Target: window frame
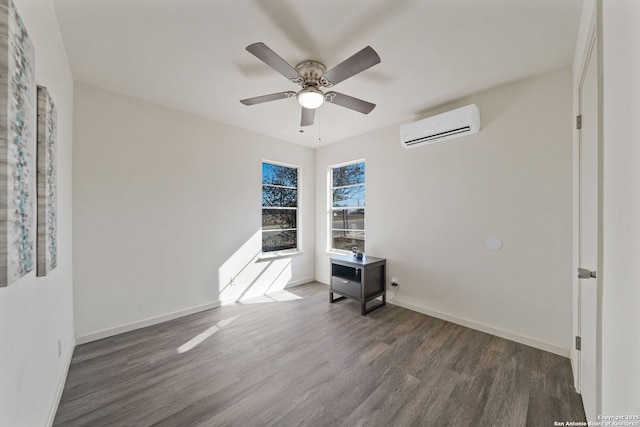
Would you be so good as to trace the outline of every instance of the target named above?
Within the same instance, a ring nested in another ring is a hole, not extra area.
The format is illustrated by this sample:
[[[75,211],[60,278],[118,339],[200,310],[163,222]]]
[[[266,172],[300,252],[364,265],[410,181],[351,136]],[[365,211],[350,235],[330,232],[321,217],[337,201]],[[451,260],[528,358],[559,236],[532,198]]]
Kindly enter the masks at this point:
[[[260,178],[261,202],[261,220],[260,231],[261,241],[265,232],[284,231],[295,231],[296,235],[296,244],[294,248],[279,249],[271,251],[264,251],[264,247],[261,243],[260,258],[267,258],[301,253],[301,239],[300,232],[301,228],[300,219],[300,207],[301,177],[302,175],[300,166],[272,160],[263,159],[260,164],[261,168]],[[264,183],[262,172],[265,164],[284,167],[296,170],[296,175],[297,187],[273,185]],[[296,189],[296,207],[276,206],[263,206],[263,192],[265,186],[283,188]],[[265,210],[294,210],[295,214],[296,228],[288,229],[265,230],[263,227],[263,218]]]
[[[366,163],[365,158],[337,164],[329,165],[327,173],[327,231],[327,252],[341,255],[351,253],[351,251],[333,247],[333,231],[360,231],[364,234],[365,250],[366,248],[366,185],[367,181],[366,177],[367,173]],[[354,184],[336,187],[333,186],[333,171],[335,169],[360,163],[364,164],[364,184]],[[360,209],[365,212],[364,216],[363,229],[333,229],[333,215],[336,210],[344,211],[352,209]],[[353,187],[359,187],[361,185],[365,191],[365,202],[363,206],[347,206],[333,207],[333,197],[334,189],[348,188]]]

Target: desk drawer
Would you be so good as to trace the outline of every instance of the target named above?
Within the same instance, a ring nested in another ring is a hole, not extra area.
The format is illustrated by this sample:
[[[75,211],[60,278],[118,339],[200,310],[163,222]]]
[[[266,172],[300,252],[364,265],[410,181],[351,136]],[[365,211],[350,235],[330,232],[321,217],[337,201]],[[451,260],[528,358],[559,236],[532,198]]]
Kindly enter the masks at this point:
[[[348,296],[356,298],[361,300],[362,290],[361,283],[333,276],[331,279],[331,286],[332,290]]]

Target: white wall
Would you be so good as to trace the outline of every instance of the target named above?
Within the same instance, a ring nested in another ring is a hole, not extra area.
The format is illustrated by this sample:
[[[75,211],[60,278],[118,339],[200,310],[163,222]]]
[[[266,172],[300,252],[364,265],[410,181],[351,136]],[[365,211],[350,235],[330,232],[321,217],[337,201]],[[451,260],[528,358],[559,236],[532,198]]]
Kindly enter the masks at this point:
[[[35,69],[37,83],[48,88],[57,107],[58,126],[57,130],[58,198],[57,209],[58,217],[58,266],[48,276],[36,278],[35,271],[4,288],[0,288],[0,425],[16,427],[45,425],[52,420],[73,348],[72,249],[71,227],[72,201],[71,186],[73,82],[65,51],[51,0],[14,0],[34,45],[36,56]],[[60,339],[62,354],[58,357],[58,343]]]
[[[602,13],[603,95],[603,232],[602,371],[602,410],[605,415],[640,414],[640,332],[640,279],[638,273],[640,262],[640,170],[638,166],[640,157],[640,85],[638,81],[640,74],[640,3],[635,0],[601,1]]]
[[[409,150],[402,148],[399,142],[399,126],[393,126],[316,150],[316,278],[328,284],[329,256],[326,252],[327,229],[326,174],[329,165],[364,157],[366,164],[366,253],[387,258],[388,276],[396,275],[400,284],[396,302],[400,305],[448,319],[568,356],[571,330],[571,206],[572,198],[571,71],[565,70],[492,89],[467,98],[419,118],[473,102],[480,107],[482,128],[479,134]],[[483,245],[488,237],[497,237],[505,243],[500,251],[492,252]]]
[[[309,149],[93,87],[75,83],[74,205],[74,275],[75,327],[79,343],[216,305],[220,299],[238,298],[244,291],[257,297],[266,290],[314,280],[314,151]],[[255,262],[255,256],[261,248],[261,163],[263,159],[301,166],[300,210],[302,256]]]

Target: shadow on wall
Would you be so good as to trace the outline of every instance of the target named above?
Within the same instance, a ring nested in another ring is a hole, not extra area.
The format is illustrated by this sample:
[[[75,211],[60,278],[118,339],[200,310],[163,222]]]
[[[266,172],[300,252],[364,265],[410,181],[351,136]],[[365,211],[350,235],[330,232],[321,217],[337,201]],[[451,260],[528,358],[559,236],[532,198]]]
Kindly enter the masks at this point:
[[[499,85],[500,93],[498,97],[494,92],[495,88],[484,90],[469,96],[464,97],[455,101],[447,101],[444,103],[418,111],[412,121],[416,121],[452,110],[472,103],[476,103],[480,109],[481,129],[487,128],[498,117],[502,115],[504,111],[508,110],[511,105],[519,94],[516,86],[518,82],[514,82],[513,84]],[[484,102],[478,103],[477,99],[482,97]]]
[[[262,251],[262,234],[260,228],[218,269],[219,299],[223,305],[238,303],[247,304],[293,300],[301,298],[284,290],[292,278],[291,258],[261,259]]]

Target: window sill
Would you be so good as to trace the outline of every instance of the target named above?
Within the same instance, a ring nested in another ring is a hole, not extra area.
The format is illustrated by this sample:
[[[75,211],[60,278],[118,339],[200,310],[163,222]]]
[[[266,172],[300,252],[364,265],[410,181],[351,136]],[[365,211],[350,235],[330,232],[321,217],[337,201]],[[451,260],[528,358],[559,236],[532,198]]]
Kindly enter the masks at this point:
[[[335,251],[327,251],[326,254],[332,256],[340,256],[352,254],[354,253],[351,251],[337,251],[333,250]]]
[[[286,250],[282,251],[270,252],[260,254],[257,261],[259,262],[264,261],[270,261],[279,259],[295,257],[296,256],[300,256],[304,254],[304,252],[297,250]]]

